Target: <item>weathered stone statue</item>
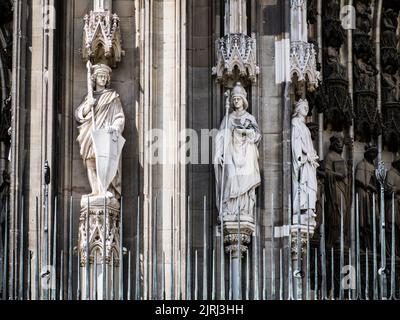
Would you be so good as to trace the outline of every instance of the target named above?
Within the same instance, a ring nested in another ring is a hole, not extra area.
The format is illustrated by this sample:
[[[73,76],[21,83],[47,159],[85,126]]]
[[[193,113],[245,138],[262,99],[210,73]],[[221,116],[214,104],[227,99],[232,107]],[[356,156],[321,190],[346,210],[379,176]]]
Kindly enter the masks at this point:
[[[367,248],[371,249],[372,239],[373,208],[373,194],[377,192],[377,181],[375,175],[375,167],[374,162],[378,155],[378,151],[376,147],[367,145],[365,148],[364,159],[360,162],[358,164],[356,168],[355,180],[356,186],[356,194],[358,194],[359,204],[359,213],[360,235],[362,249]],[[376,196],[376,206],[378,203],[378,196]],[[376,211],[376,217],[378,217],[378,211]]]
[[[392,163],[392,168],[388,172],[386,180],[386,206],[385,204],[386,212],[386,240],[387,246],[386,250],[389,254],[391,251],[391,236],[393,219],[392,218],[392,200],[394,194],[394,201],[395,223],[395,248],[396,256],[400,256],[400,196],[400,157],[397,157]]]
[[[121,162],[118,154],[109,154],[109,159],[104,159],[108,156],[102,152],[111,152],[115,150],[99,150],[106,147],[106,144],[100,147],[97,154],[96,153],[92,137],[92,133],[94,129],[106,129],[114,142],[120,138],[124,128],[125,122],[125,118],[120,99],[118,94],[112,89],[108,88],[110,81],[111,68],[104,64],[93,65],[94,72],[92,76],[93,88],[94,88],[93,97],[89,93],[82,103],[76,110],[75,114],[76,120],[80,123],[79,130],[79,135],[77,139],[80,145],[80,153],[86,167],[91,190],[91,194],[87,195],[90,197],[102,195],[107,191],[107,196],[119,198],[121,191]],[[111,177],[112,181],[111,186],[102,186],[96,167],[96,161],[99,161],[99,156],[106,162],[104,171],[111,171],[116,172],[114,177]],[[106,191],[101,189],[107,188]],[[103,153],[100,156],[99,152]]]
[[[349,224],[350,220],[349,211],[350,190],[348,182],[348,175],[347,164],[342,155],[344,145],[342,137],[334,136],[330,140],[331,144],[328,153],[325,158],[325,184],[326,206],[325,214],[327,223],[326,231],[327,235],[327,246],[331,247],[340,242],[341,221],[341,209],[342,207],[343,216],[344,240],[348,239]]]
[[[227,116],[223,120],[216,138],[215,160],[216,186],[218,196],[217,206],[223,215],[237,215],[240,209],[240,215],[253,215],[256,199],[256,189],[260,184],[261,180],[258,159],[259,158],[258,145],[261,139],[261,134],[257,123],[254,117],[245,110],[248,108],[247,93],[240,83],[237,83],[233,90],[231,95],[233,111]],[[222,197],[222,208],[220,208],[221,198],[220,199],[222,186],[223,184]]]
[[[120,206],[119,199],[121,195],[121,153],[125,140],[122,136],[125,122],[125,118],[119,95],[112,89],[108,88],[110,81],[111,68],[104,64],[99,64],[92,66],[88,61],[88,94],[84,100],[75,112],[76,119],[79,123],[79,135],[77,139],[80,145],[80,153],[86,168],[91,189],[91,193],[82,197],[79,224],[79,240],[80,262],[82,275],[81,280],[82,295],[86,297],[87,290],[93,292],[93,282],[91,291],[86,280],[86,273],[93,274],[98,278],[97,289],[99,299],[104,299],[112,288],[110,284],[104,293],[100,284],[104,275],[112,271],[118,274],[120,247],[119,235],[120,225]],[[105,260],[107,270],[98,271],[98,265],[102,265]]]
[[[315,151],[310,131],[305,122],[305,119],[309,112],[309,108],[307,100],[299,100],[296,105],[295,111],[292,118],[292,131],[291,135],[292,145],[292,183],[293,205],[294,220],[297,221],[297,215],[300,209],[302,216],[303,214],[301,223],[305,224],[308,218],[311,218],[310,225],[315,225],[317,193],[317,175],[316,171],[319,166],[318,161],[319,157]]]

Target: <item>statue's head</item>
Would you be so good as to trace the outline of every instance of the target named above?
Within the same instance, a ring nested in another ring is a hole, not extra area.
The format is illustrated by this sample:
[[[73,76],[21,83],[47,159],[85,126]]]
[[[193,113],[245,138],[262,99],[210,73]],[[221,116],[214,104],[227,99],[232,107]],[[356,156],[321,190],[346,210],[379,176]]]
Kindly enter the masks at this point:
[[[368,162],[373,163],[375,159],[376,159],[378,155],[378,151],[377,147],[371,144],[367,144],[365,147],[365,150],[364,157]]]
[[[308,115],[309,111],[309,105],[307,100],[305,99],[301,99],[296,103],[295,108],[295,110],[293,116],[293,117],[297,117],[300,116],[305,117]]]
[[[339,154],[342,154],[344,146],[344,142],[342,137],[338,135],[335,135],[330,138],[330,140],[331,144],[329,149]]]
[[[93,68],[92,81],[94,85],[94,88],[100,87],[105,88],[109,86],[111,80],[111,76],[112,70],[111,68],[104,64],[97,64],[92,67]]]
[[[231,96],[232,102],[234,109],[239,111],[243,109],[246,110],[248,107],[247,95],[246,91],[243,87],[240,82],[238,82],[233,89],[232,92]]]

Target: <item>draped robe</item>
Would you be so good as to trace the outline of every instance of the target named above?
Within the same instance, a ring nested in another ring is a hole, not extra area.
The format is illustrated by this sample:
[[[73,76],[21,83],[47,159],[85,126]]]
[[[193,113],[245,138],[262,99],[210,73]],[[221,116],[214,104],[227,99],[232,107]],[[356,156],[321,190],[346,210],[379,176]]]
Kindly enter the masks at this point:
[[[300,211],[307,210],[312,210],[315,212],[316,207],[318,182],[317,181],[317,174],[316,170],[319,165],[317,164],[318,157],[314,147],[310,132],[304,121],[298,117],[294,117],[292,120],[292,133],[291,137],[292,141],[292,186],[294,214],[298,213],[300,206]]]
[[[228,124],[226,128],[226,115],[222,123],[220,129],[216,137],[215,159],[214,163],[216,176],[217,206],[220,211],[222,178],[224,179],[224,184],[222,192],[222,211],[224,215],[234,215],[238,213],[238,207],[241,215],[245,214],[252,215],[256,200],[255,189],[260,185],[261,181],[258,159],[259,157],[258,144],[261,139],[260,131],[257,123],[254,117],[247,112],[241,115],[234,111],[228,115]],[[245,123],[250,124],[246,126],[251,131],[247,134],[243,135],[236,130],[244,127]],[[224,177],[222,177],[223,167],[216,160],[223,156],[225,165]],[[227,138],[226,145],[226,152],[224,155],[224,143],[225,137]]]
[[[100,92],[94,92],[94,98],[96,99],[96,103],[94,107],[94,115],[97,129],[107,129],[111,127],[115,128],[120,136],[124,130],[125,118],[121,102],[118,94],[112,89],[107,89]],[[84,162],[87,160],[96,158],[93,146],[92,138],[91,134],[93,129],[92,110],[91,110],[86,114],[84,114],[84,110],[88,104],[88,97],[86,97],[80,106],[75,110],[75,118],[80,125],[78,126],[79,134],[77,140],[80,145],[80,154]],[[116,192],[116,196],[121,196],[121,174],[122,162],[120,157],[120,159],[117,172],[111,184]]]

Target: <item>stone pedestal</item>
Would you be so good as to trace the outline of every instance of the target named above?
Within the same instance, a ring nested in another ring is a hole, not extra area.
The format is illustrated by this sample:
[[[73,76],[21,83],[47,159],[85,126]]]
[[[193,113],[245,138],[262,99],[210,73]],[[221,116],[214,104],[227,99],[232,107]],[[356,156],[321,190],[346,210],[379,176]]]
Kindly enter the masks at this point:
[[[311,222],[316,220],[312,217],[308,218],[308,215],[301,215],[301,225],[297,224],[298,218],[296,214],[293,218],[295,224],[291,226],[291,244],[292,266],[295,289],[295,294],[294,296],[296,300],[302,300],[305,295],[303,294],[304,290],[304,282],[303,280],[305,276],[305,258],[307,254],[307,246],[314,233],[315,227],[315,223],[311,224]],[[300,239],[298,239],[298,234],[300,231]],[[308,219],[312,220],[311,221],[304,223]]]
[[[120,205],[118,200],[114,198],[100,197],[82,197],[81,204],[81,209],[79,225],[79,246],[80,264],[81,270],[80,275],[82,299],[112,299],[118,291],[118,283],[120,256]]]
[[[242,258],[248,250],[248,246],[251,241],[251,237],[255,230],[254,218],[250,215],[240,215],[240,225],[239,223],[238,216],[234,215],[226,215],[224,218],[224,237],[225,251],[227,254],[231,254],[232,260],[231,259],[232,266],[230,266],[230,270],[232,270],[232,281],[231,285],[232,289],[232,298],[236,300],[243,299],[240,294],[241,290],[243,269],[242,266]]]

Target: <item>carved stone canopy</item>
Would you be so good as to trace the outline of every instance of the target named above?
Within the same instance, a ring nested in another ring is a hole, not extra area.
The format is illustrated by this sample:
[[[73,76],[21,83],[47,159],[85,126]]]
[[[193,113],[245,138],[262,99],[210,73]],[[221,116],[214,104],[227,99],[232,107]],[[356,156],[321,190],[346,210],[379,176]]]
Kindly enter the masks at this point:
[[[292,42],[291,45],[290,55],[291,69],[291,79],[297,78],[297,81],[302,82],[306,81],[308,85],[308,89],[313,92],[318,86],[321,79],[320,73],[317,69],[316,51],[314,46],[312,43],[302,42]]]
[[[116,67],[117,63],[120,62],[125,53],[121,45],[122,43],[120,31],[120,20],[117,14],[112,14],[109,10],[97,12],[92,11],[84,17],[83,49],[82,51],[84,60],[86,61],[91,60],[93,64],[104,63],[112,67]]]
[[[217,64],[212,70],[212,74],[216,76],[216,81],[227,87],[233,87],[233,84],[239,81],[247,85],[255,82],[260,71],[256,59],[256,41],[254,33],[251,38],[245,34],[229,34],[217,40],[216,47]]]

